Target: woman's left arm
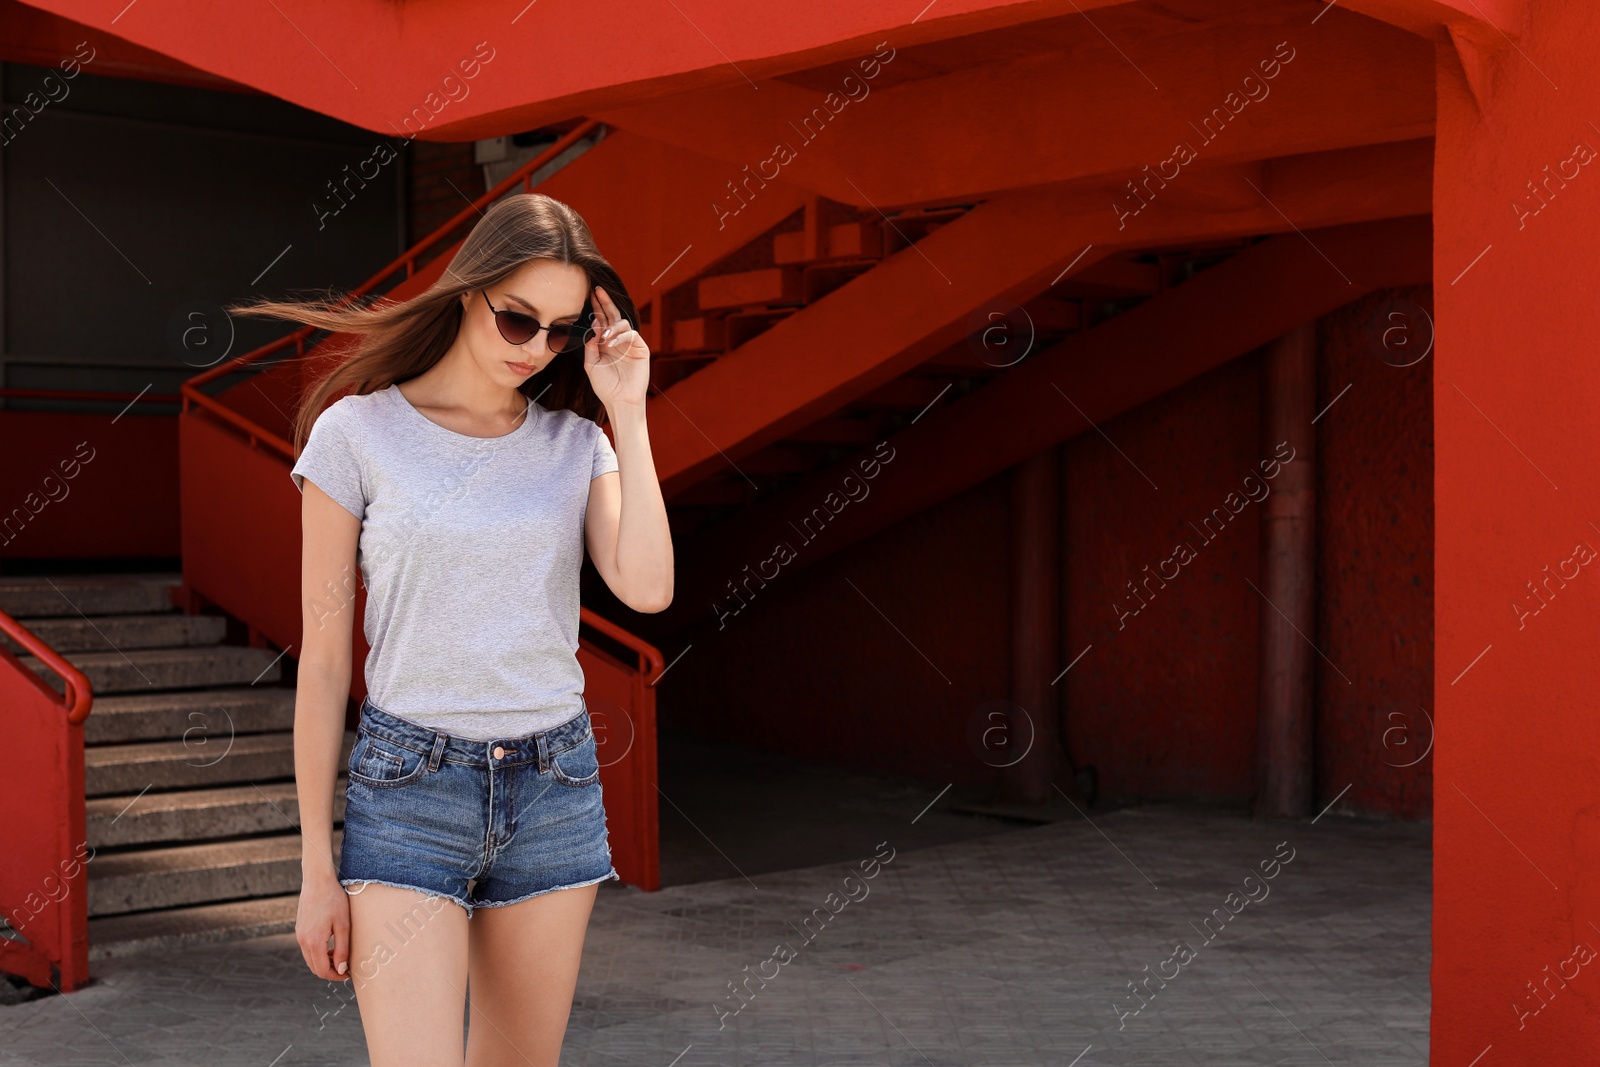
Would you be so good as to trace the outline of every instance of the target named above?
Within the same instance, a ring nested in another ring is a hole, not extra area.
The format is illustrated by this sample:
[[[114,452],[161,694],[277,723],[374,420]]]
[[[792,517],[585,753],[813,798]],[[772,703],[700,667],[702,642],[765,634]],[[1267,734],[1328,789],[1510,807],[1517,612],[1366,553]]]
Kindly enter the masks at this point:
[[[645,412],[649,373],[649,351],[642,338],[622,316],[603,289],[596,287],[593,299],[595,332],[585,347],[585,368],[596,393],[605,405],[612,426],[618,470],[591,479],[585,524],[588,553],[610,590],[634,611],[661,612],[672,602],[674,559],[667,514],[651,452]]]

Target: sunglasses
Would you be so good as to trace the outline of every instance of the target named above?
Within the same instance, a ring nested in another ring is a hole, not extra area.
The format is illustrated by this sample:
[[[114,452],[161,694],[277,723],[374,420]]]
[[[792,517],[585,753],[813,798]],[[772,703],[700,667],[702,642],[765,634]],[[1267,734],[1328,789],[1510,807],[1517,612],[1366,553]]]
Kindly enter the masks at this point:
[[[504,340],[510,344],[521,346],[538,334],[541,330],[546,331],[546,346],[556,356],[581,350],[593,330],[583,323],[567,323],[545,326],[532,316],[516,311],[494,309],[485,289],[483,295],[495,318],[497,327]]]

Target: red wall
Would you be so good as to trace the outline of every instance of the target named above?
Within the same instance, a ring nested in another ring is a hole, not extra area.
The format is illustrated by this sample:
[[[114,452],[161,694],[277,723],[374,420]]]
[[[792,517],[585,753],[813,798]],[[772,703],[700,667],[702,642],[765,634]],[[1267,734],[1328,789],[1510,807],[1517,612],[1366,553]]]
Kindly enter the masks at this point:
[[[1251,791],[1257,668],[1256,596],[1244,579],[1257,580],[1259,505],[1250,504],[1207,545],[1188,525],[1207,516],[1256,469],[1259,459],[1259,360],[1253,355],[1238,359],[1101,427],[1105,434],[1080,435],[1067,444],[1067,646],[1075,657],[1087,645],[1093,646],[1065,678],[1069,740],[1076,761],[1096,766],[1101,792],[1106,798],[1247,798]],[[1195,546],[1198,555],[1162,588],[1153,580],[1143,608],[1125,584],[1144,580],[1147,564],[1153,574],[1181,540]],[[1138,613],[1122,619],[1116,606]]]
[[[1315,783],[1319,809],[1350,785],[1337,808],[1387,813],[1408,818],[1429,816],[1432,810],[1433,624],[1433,544],[1432,333],[1432,286],[1374,294],[1322,320],[1318,408],[1334,403],[1318,420],[1318,644],[1337,670],[1318,657]]]
[[[0,527],[0,558],[174,557],[179,554],[179,517],[176,419],[163,416],[67,414],[0,411],[0,523],[11,518],[13,525]]]
[[[1260,357],[1252,353],[1230,363],[1064,446],[1066,631],[1061,665],[1093,645],[1063,681],[1073,757],[1096,766],[1102,796],[1115,800],[1184,798],[1240,803],[1251,796],[1257,696],[1259,503],[1249,503],[1206,545],[1193,530],[1272,453],[1260,442]],[[940,782],[989,782],[995,773],[967,745],[967,723],[987,702],[1008,697],[1008,477],[1001,476],[766,588],[720,630],[710,621],[680,635],[692,647],[661,694],[662,724],[816,759],[901,772]],[[1393,367],[1402,338],[1425,344],[1429,289],[1374,294],[1321,322],[1321,406],[1351,387],[1319,421],[1319,645],[1339,671],[1318,660],[1317,791],[1323,805],[1351,783],[1339,809],[1421,818],[1431,811],[1426,719],[1417,709],[1432,711],[1431,356],[1409,367]],[[1181,539],[1200,550],[1119,629],[1119,611],[1139,606],[1125,586],[1170,556]],[[1397,308],[1411,317],[1402,323],[1385,317]]]
[[[412,140],[408,142],[409,155],[405,246],[410,247],[450,220],[486,191],[483,166],[474,162],[475,148],[473,143],[441,143]]]
[[[1580,544],[1600,549],[1600,468],[1595,448],[1600,372],[1594,349],[1600,332],[1595,239],[1600,230],[1600,68],[1593,51],[1600,38],[1600,8],[1593,4],[1529,0],[1527,18],[1510,27],[1517,47],[1478,67],[1476,93],[1464,82],[1452,53],[1441,54],[1435,189],[1438,366],[1434,386],[1436,416],[1438,781],[1434,841],[1432,1061],[1437,1064],[1578,1064],[1594,1062],[1600,1043],[1600,723],[1596,698],[1600,584],[1595,565],[1576,562],[1537,615],[1519,620],[1518,603],[1534,605],[1527,584],[1559,569]]]
[[[693,646],[674,665],[658,696],[658,722],[713,738],[788,752],[797,756],[855,767],[902,771],[945,782],[986,782],[993,772],[965,744],[966,719],[984,703],[1008,697],[1006,483],[994,479],[802,571],[779,577],[720,628],[715,620],[691,627],[661,647],[670,660],[686,644]],[[745,560],[733,559],[728,578],[737,578]],[[892,459],[877,477],[894,477]],[[768,553],[751,553],[752,564]]]

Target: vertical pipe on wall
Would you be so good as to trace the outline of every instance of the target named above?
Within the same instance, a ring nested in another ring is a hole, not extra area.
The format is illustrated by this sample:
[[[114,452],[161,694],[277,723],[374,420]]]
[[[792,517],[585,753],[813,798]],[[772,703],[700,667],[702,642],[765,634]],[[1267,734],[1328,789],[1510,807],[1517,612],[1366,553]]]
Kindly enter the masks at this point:
[[[1315,575],[1315,426],[1316,323],[1312,321],[1269,344],[1264,360],[1262,422],[1264,455],[1283,464],[1263,505],[1260,568],[1260,664],[1255,810],[1258,816],[1299,817],[1310,813],[1312,802],[1312,742]]]
[[[1059,744],[1056,705],[1060,687],[1050,685],[1056,672],[1060,641],[1060,590],[1058,564],[1060,551],[1059,448],[1049,448],[1014,467],[1011,475],[1010,554],[1011,700],[1014,707],[1009,733],[1011,742],[1026,748],[1026,754],[1003,768],[1000,793],[1002,802],[1040,804],[1051,798]]]

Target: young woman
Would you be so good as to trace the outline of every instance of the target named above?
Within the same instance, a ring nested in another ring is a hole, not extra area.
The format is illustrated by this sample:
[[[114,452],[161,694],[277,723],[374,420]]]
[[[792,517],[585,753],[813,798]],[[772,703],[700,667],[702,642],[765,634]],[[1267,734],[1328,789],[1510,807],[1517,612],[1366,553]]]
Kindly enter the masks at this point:
[[[463,1063],[463,1002],[471,990],[466,1064],[557,1065],[598,882],[618,877],[611,864],[595,745],[578,663],[579,573],[584,547],[610,589],[633,610],[657,613],[671,602],[673,550],[644,420],[649,358],[629,296],[576,211],[541,194],[517,194],[498,201],[483,215],[437,283],[416,298],[364,307],[266,302],[243,308],[359,336],[354,352],[311,392],[297,418],[293,478],[303,495],[303,622],[294,735],[304,861],[296,934],[308,968],[325,980],[352,980],[373,1065]],[[366,588],[366,695],[349,761],[343,837],[337,862],[332,849],[332,800],[352,665],[355,568]],[[614,447],[595,421],[604,410],[614,432]]]

